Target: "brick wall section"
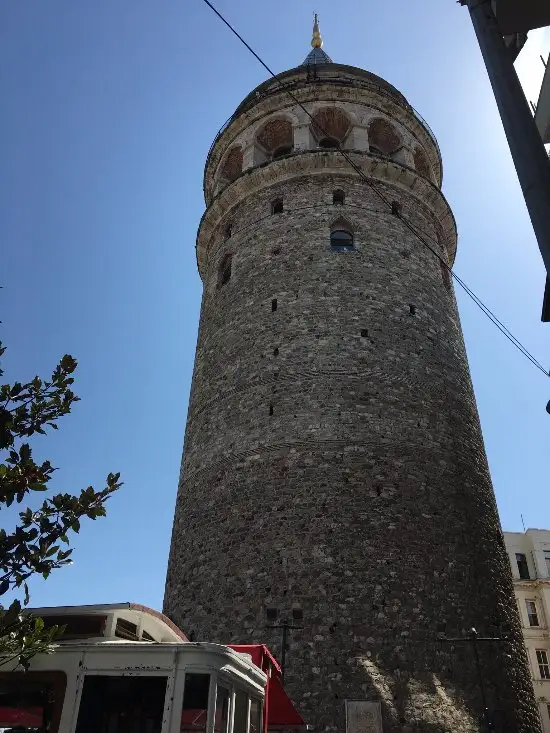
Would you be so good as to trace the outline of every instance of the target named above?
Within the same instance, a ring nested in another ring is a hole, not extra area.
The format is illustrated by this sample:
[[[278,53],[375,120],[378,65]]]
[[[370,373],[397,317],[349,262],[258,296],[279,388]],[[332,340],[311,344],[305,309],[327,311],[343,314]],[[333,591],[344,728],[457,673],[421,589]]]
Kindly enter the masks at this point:
[[[344,699],[381,700],[385,733],[481,733],[481,698],[470,645],[436,640],[443,627],[448,637],[465,636],[473,625],[483,635],[495,636],[497,623],[510,625],[510,642],[481,644],[481,662],[489,707],[502,710],[501,729],[507,733],[540,731],[513,598],[512,584],[484,450],[454,296],[436,258],[392,216],[364,183],[351,175],[316,174],[255,190],[222,217],[207,254],[200,328],[163,611],[196,640],[266,643],[280,658],[280,631],[267,629],[266,608],[278,608],[280,618],[291,619],[292,607],[303,610],[303,629],[291,633],[285,686],[314,731],[345,731]],[[431,209],[401,187],[381,182],[380,186],[420,230],[437,242],[440,231]],[[337,254],[329,249],[330,224],[343,215],[353,226],[356,250]],[[232,280],[218,288],[218,266],[227,252],[232,254]],[[285,213],[270,216],[271,200],[284,199]],[[345,191],[345,206],[331,204],[334,189]],[[222,232],[231,220],[232,236],[224,242]]]

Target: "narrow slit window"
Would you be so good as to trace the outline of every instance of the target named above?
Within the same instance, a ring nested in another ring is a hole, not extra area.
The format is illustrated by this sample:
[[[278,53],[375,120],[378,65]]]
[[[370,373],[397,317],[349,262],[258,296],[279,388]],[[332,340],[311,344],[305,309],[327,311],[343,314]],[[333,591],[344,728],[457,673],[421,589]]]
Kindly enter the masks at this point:
[[[283,199],[279,198],[274,200],[271,205],[271,211],[272,215],[279,214],[283,213],[284,210]]]
[[[277,309],[278,304],[276,299],[277,298],[273,299],[272,298],[271,307],[272,312],[275,312]]]
[[[330,237],[330,247],[332,251],[339,252],[352,251],[354,248],[354,240],[353,235],[350,231],[342,229],[337,229],[332,231]]]
[[[272,416],[273,416],[274,412],[274,408],[272,404],[270,404],[269,407],[269,415]]]
[[[226,254],[221,261],[219,269],[218,286],[222,287],[230,281],[232,273],[232,254]]]
[[[409,311],[412,316],[416,315],[416,306],[411,304],[409,306]]]
[[[227,240],[232,237],[232,224],[228,224],[225,229],[224,232],[224,239]]]
[[[344,205],[345,199],[345,195],[343,191],[341,190],[337,190],[333,192],[333,205]]]
[[[449,269],[443,261],[440,261],[441,273],[443,282],[445,287],[447,291],[451,292],[452,286],[451,278],[451,274]]]

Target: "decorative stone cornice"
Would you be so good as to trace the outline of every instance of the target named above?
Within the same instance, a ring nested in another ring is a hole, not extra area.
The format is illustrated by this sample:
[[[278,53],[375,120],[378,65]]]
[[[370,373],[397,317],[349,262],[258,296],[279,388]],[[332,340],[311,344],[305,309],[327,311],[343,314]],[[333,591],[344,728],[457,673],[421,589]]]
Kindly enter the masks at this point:
[[[550,578],[536,578],[532,579],[513,579],[514,587],[517,590],[536,590],[540,588],[550,588]]]
[[[347,161],[338,151],[315,150],[295,153],[249,170],[229,185],[213,200],[201,219],[197,236],[196,251],[199,272],[202,278],[206,268],[209,249],[214,245],[220,220],[251,193],[303,175],[319,175],[323,174],[346,175],[356,179],[360,178]],[[456,252],[457,234],[455,219],[448,203],[439,188],[412,168],[382,156],[365,152],[347,151],[353,161],[367,177],[376,181],[392,184],[410,193],[423,204],[431,208],[443,231],[442,244],[448,253],[450,264],[454,262]]]

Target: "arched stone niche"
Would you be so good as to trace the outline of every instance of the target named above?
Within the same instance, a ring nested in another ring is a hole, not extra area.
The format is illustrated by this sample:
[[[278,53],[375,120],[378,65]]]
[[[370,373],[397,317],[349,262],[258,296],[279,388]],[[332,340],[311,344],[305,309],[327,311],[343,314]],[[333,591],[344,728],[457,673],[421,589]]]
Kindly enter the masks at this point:
[[[269,120],[259,129],[255,137],[255,163],[257,164],[270,160],[276,159],[292,152],[294,147],[293,125],[288,119],[277,117]]]
[[[217,194],[230,183],[237,179],[243,173],[243,152],[241,147],[237,145],[232,147],[225,156],[224,160],[220,167],[220,172],[215,187],[215,193]]]
[[[396,152],[401,145],[401,138],[394,126],[384,118],[376,118],[371,120],[368,126],[368,134],[369,144],[371,152],[375,152],[383,155],[390,156]]]
[[[351,121],[348,115],[341,109],[337,107],[327,106],[318,109],[312,114],[313,120],[311,126],[311,132],[314,140],[318,147],[333,148],[343,146],[351,130]]]
[[[418,173],[423,176],[429,179],[429,180],[433,180],[433,172],[430,165],[427,157],[425,153],[422,148],[416,147],[413,152],[413,156],[414,166]]]

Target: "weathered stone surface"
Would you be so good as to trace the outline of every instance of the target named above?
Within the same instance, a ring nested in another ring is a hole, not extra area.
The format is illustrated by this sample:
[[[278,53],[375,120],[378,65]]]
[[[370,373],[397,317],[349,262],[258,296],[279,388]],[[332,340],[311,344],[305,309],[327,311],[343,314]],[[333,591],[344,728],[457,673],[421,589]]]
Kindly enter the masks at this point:
[[[364,180],[348,167],[335,168],[335,153],[307,152],[246,172],[214,200],[203,218],[198,241],[204,290],[199,334],[165,596],[164,612],[198,640],[267,643],[280,658],[280,631],[267,628],[266,609],[277,609],[279,622],[304,614],[289,638],[285,686],[315,731],[345,731],[345,699],[381,702],[384,733],[481,733],[484,729],[479,679],[470,643],[442,641],[441,636],[466,638],[472,626],[483,636],[493,636],[506,624],[511,630],[507,642],[479,642],[481,667],[489,709],[501,711],[497,730],[508,733],[540,731],[513,598],[511,579],[488,469],[453,291],[439,260],[410,233]],[[438,189],[406,166],[375,160],[366,152],[356,156],[386,200],[400,203],[402,213],[452,263],[452,218]],[[331,252],[329,245],[330,227],[340,217],[350,222],[355,242],[354,252]],[[220,288],[219,267],[228,253],[232,255],[230,281]],[[332,193],[338,188],[345,192],[345,205],[332,205]],[[271,201],[282,197],[285,211],[271,216]],[[367,92],[364,115],[372,114],[372,91]],[[231,221],[231,238],[224,236]]]

